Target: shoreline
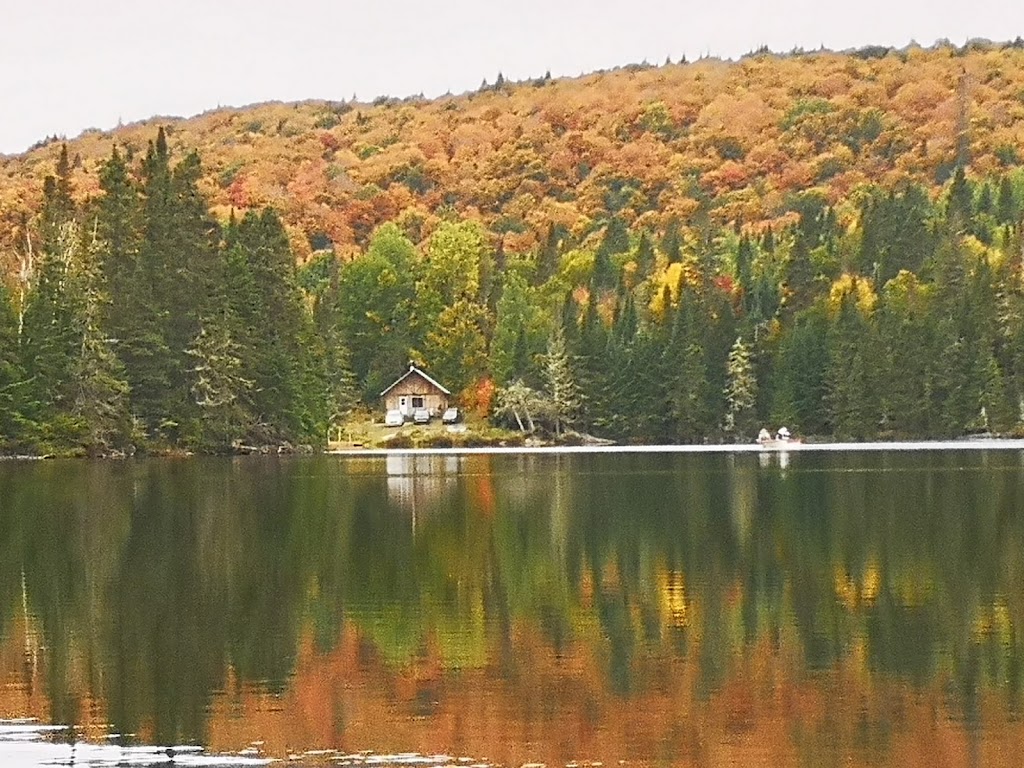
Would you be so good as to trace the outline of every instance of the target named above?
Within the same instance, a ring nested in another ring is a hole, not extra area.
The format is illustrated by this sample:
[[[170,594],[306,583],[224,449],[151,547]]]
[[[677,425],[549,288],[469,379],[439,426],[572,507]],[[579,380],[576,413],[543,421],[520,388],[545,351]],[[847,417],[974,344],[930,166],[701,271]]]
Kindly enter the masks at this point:
[[[922,441],[795,443],[783,446],[765,446],[754,443],[746,444],[679,444],[568,446],[500,446],[449,448],[346,448],[325,450],[323,455],[340,456],[446,455],[500,454],[530,454],[701,453],[753,453],[762,454],[808,452],[853,452],[955,450],[1013,450],[1024,451],[1024,439],[1012,438],[973,439]]]
[[[354,457],[382,457],[404,455],[529,455],[612,454],[757,454],[765,455],[816,452],[873,452],[952,451],[967,450],[1024,451],[1024,438],[962,438],[948,440],[838,442],[800,443],[767,446],[755,443],[727,444],[560,445],[528,446],[512,446],[360,448],[356,447],[325,449],[321,451],[282,454],[274,453],[202,454],[197,453],[136,455],[130,456],[93,458],[100,461],[119,461],[136,459],[229,458],[289,458],[319,456]],[[78,460],[91,458],[68,456],[0,455],[0,463],[15,463],[60,460]]]

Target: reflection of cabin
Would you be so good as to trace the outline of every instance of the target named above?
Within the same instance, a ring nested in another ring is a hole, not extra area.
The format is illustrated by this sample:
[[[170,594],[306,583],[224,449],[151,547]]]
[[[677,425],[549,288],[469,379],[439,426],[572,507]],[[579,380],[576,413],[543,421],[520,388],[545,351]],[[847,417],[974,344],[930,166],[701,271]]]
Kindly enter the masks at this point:
[[[426,408],[433,417],[447,410],[451,392],[424,372],[411,364],[408,371],[381,393],[386,411],[398,410],[406,417],[411,417],[416,409]]]

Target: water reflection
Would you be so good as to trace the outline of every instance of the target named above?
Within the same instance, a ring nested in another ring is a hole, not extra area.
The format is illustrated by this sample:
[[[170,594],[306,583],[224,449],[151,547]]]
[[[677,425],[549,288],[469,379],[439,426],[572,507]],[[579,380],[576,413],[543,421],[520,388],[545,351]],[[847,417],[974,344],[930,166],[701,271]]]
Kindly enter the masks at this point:
[[[452,755],[504,765],[616,760],[673,765],[1013,765],[1024,747],[1024,464],[1019,453],[792,454],[784,466],[779,452],[763,455],[397,455],[378,458],[203,460],[101,464],[56,462],[0,466],[0,719],[26,718],[73,727],[72,743],[143,749],[155,744],[190,744],[245,759],[325,756]]]

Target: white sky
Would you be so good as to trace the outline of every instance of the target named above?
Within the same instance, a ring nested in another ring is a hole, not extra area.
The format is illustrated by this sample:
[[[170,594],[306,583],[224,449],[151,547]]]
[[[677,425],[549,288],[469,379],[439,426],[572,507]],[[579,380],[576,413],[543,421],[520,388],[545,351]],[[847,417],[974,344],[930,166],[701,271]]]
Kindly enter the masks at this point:
[[[577,74],[628,63],[697,57],[703,53],[734,58],[763,44],[775,51],[824,46],[837,50],[871,44],[902,46],[913,40],[927,46],[944,37],[958,44],[976,36],[1002,41],[1024,35],[1024,0],[616,0],[518,0],[502,3],[485,0],[365,0],[361,3],[319,0],[0,0],[0,153],[18,153],[47,134],[73,137],[88,127],[105,128],[155,115],[191,115],[214,107],[274,100],[374,98],[379,95],[404,96],[421,92],[428,96],[477,88],[485,76],[492,83],[500,70],[509,79]]]

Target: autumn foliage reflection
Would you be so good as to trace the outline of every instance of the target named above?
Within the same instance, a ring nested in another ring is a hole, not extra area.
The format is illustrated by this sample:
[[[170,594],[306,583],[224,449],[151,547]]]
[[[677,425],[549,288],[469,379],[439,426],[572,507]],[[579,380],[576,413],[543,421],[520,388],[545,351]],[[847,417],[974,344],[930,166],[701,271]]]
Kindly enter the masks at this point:
[[[512,765],[596,760],[678,765],[1013,765],[1024,743],[1021,720],[1024,520],[1024,473],[1015,454],[801,455],[785,471],[749,456],[406,457],[402,459],[148,462],[131,465],[54,464],[0,468],[1,579],[0,715],[77,724],[86,738],[101,739],[108,730],[150,743],[201,742],[215,751],[237,751],[255,743],[277,758],[316,749],[453,755]]]

